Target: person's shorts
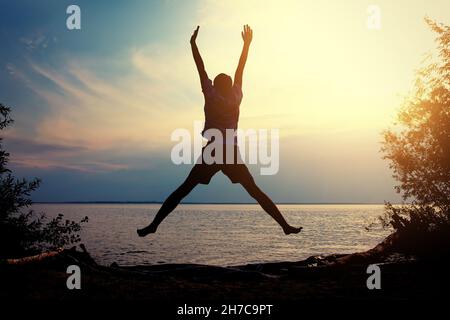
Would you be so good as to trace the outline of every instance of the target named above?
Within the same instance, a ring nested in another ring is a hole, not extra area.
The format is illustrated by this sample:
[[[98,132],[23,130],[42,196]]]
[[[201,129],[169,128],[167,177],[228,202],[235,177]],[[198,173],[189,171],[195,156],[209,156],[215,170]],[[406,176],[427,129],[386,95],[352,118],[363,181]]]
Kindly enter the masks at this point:
[[[240,156],[238,147],[234,145],[234,161],[231,163],[217,163],[207,164],[204,159],[204,153],[206,146],[202,149],[202,155],[197,161],[195,165],[192,169],[187,179],[191,179],[201,184],[209,184],[211,179],[218,171],[222,171],[231,181],[233,183],[239,183],[243,184],[250,183],[254,181],[252,176],[247,166],[243,161],[239,162],[237,160]],[[226,148],[224,144],[224,152],[223,150],[224,159],[226,159]]]

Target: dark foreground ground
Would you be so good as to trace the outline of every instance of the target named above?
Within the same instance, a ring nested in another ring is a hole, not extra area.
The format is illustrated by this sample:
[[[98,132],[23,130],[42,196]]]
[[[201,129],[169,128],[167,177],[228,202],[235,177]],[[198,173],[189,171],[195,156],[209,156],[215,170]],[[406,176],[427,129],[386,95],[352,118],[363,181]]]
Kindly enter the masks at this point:
[[[250,303],[288,304],[303,300],[343,300],[370,301],[418,299],[422,300],[429,299],[442,298],[450,283],[447,264],[436,261],[420,260],[394,253],[382,254],[378,247],[364,253],[348,255],[333,255],[325,257],[312,257],[303,261],[246,265],[226,268],[200,265],[164,265],[125,267],[113,266],[108,267],[97,265],[86,252],[72,249],[48,258],[19,264],[0,264],[0,301],[15,300],[36,300],[40,301],[53,300],[63,301],[119,300],[151,300],[153,304],[170,304],[176,306],[199,304]],[[381,270],[381,290],[369,290],[366,284],[367,278],[371,275],[366,272],[368,265],[377,262]],[[81,267],[81,290],[68,290],[66,284],[68,266],[74,264]]]

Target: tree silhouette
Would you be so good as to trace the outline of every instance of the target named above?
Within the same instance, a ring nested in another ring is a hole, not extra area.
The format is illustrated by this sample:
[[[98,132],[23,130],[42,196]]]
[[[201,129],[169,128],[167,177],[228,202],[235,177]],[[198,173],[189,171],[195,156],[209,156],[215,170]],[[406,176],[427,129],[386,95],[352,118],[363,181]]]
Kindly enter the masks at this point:
[[[397,206],[387,203],[385,216],[381,219],[385,227],[389,225],[403,235],[405,248],[415,252],[430,250],[429,245],[440,245],[442,250],[448,250],[450,242],[450,27],[426,18],[427,23],[433,31],[437,33],[437,54],[428,56],[427,63],[417,73],[417,78],[411,94],[406,98],[398,116],[398,121],[393,128],[385,132],[382,150],[384,154],[384,158],[390,160],[390,167],[394,172],[393,176],[399,183],[395,188],[397,192],[402,194],[403,199],[412,203],[402,206]],[[443,241],[446,241],[446,246],[442,247]]]
[[[87,217],[83,219],[78,223],[68,220],[63,220],[63,215],[59,215],[46,223],[47,217],[42,213],[38,213],[28,208],[32,203],[30,197],[31,193],[39,187],[40,179],[34,179],[30,181],[15,178],[10,169],[7,168],[9,157],[9,153],[4,150],[2,144],[3,139],[0,137],[0,258],[18,257],[39,252],[45,249],[53,249],[66,246],[80,241],[79,231],[81,230],[81,224],[87,221]],[[0,130],[2,130],[13,122],[10,116],[10,108],[0,104]]]

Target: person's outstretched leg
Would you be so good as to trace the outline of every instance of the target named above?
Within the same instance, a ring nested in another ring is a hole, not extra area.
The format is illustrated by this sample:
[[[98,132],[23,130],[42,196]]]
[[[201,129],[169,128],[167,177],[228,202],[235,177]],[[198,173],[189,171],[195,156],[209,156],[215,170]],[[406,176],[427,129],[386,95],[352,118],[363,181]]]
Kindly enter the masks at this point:
[[[288,224],[280,212],[277,207],[269,197],[257,186],[253,180],[251,181],[241,183],[246,190],[261,206],[272,218],[274,218],[283,229],[284,233],[287,235],[293,233],[299,233],[302,229],[302,227],[294,227]]]
[[[160,223],[172,212],[185,196],[186,196],[194,189],[198,182],[189,176],[183,184],[182,184],[166,199],[156,215],[154,219],[151,224],[144,228],[137,230],[138,235],[142,237],[147,235],[156,231]]]

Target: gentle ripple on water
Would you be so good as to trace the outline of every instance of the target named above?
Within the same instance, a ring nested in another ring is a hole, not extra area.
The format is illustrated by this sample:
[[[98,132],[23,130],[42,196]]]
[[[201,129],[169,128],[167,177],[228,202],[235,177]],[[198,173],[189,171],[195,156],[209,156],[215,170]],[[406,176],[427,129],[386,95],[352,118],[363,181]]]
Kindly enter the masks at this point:
[[[35,204],[33,208],[47,213],[50,217],[62,213],[68,219],[79,220],[85,216],[89,216],[89,222],[82,230],[82,241],[96,260],[103,265],[116,262],[120,265],[138,265],[164,263],[194,263],[218,265],[235,265],[252,263],[301,260],[316,254],[347,253],[364,250],[374,246],[390,232],[379,228],[369,231],[364,229],[383,212],[383,205],[280,205],[279,208],[291,224],[303,226],[303,231],[298,235],[284,236],[280,227],[258,205],[180,205],[161,225],[156,234],[140,239],[135,232],[137,228],[147,225],[155,215],[160,206],[156,204]]]

